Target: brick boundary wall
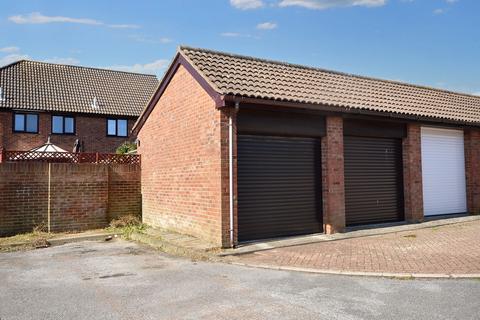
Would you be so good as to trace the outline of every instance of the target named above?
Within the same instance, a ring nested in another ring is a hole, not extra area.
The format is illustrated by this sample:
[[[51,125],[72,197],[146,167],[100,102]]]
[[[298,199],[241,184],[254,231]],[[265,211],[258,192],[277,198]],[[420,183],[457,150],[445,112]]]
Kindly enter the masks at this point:
[[[55,232],[68,231],[79,231],[106,227],[111,219],[128,214],[141,215],[140,167],[136,165],[59,164],[52,163],[51,168],[51,230]],[[0,236],[4,236],[33,231],[34,227],[47,223],[48,191],[48,163],[43,163],[0,163]]]

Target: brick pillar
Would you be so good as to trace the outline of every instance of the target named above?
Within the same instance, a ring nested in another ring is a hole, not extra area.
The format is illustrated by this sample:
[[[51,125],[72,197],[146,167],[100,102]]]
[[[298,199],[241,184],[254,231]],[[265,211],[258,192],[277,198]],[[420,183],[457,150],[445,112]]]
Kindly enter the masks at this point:
[[[345,228],[345,202],[344,179],[344,162],[343,139],[343,121],[342,117],[336,116],[328,116],[326,119],[326,136],[322,138],[322,176],[323,198],[323,213],[324,233],[331,234],[338,232],[343,232]]]
[[[480,143],[480,130],[465,130],[465,167],[466,173],[467,195],[467,208],[469,213],[475,215],[480,214]]]
[[[405,216],[406,221],[411,222],[420,222],[424,220],[423,205],[422,165],[421,158],[421,126],[416,123],[411,123],[407,125],[407,137],[403,139],[403,153],[404,187],[404,194]]]

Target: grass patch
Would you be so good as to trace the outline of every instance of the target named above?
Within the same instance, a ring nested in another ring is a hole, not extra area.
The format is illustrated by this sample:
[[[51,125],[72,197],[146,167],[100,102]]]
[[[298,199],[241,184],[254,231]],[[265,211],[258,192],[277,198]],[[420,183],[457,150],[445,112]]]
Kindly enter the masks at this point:
[[[49,246],[48,240],[61,234],[55,233],[49,233],[36,229],[29,233],[19,234],[14,236],[8,237],[4,237],[0,238],[0,252],[9,252],[23,250],[27,250],[37,248],[44,248]]]
[[[107,231],[116,233],[120,235],[126,239],[130,240],[132,233],[136,232],[140,233],[144,233],[147,228],[147,225],[143,224],[137,216],[131,215],[127,215],[119,218],[115,219],[110,222],[110,226],[106,228]]]

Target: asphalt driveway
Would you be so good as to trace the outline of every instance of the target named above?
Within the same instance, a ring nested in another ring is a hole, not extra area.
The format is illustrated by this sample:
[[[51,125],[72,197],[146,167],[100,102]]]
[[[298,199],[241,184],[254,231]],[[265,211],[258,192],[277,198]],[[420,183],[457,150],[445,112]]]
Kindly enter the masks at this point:
[[[136,244],[119,240],[114,242],[85,242],[31,251],[0,254],[0,316],[1,320],[24,319],[321,319],[478,319],[479,311],[480,281],[475,279],[467,280],[401,280],[321,275],[240,267],[221,263],[199,262],[171,257]]]

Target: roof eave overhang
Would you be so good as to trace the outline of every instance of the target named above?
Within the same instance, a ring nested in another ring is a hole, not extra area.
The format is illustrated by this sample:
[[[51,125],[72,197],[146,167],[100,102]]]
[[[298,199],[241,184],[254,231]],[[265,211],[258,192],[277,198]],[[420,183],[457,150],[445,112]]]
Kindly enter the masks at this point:
[[[459,126],[467,128],[476,128],[480,127],[480,123],[463,121],[437,117],[420,116],[416,115],[400,113],[376,111],[372,110],[331,105],[288,101],[240,96],[231,94],[223,95],[224,107],[233,107],[236,103],[240,103],[240,109],[242,104],[247,105],[272,106],[278,107],[291,108],[310,110],[314,110],[325,113],[325,114],[338,115],[345,117],[354,116],[364,116],[380,118],[386,118],[400,120],[407,122],[415,122],[430,123],[438,125],[442,124]]]
[[[185,55],[179,50],[173,60],[159,84],[155,92],[151,97],[145,109],[144,109],[134,125],[132,129],[133,135],[137,136],[153,109],[160,99],[179,67],[183,66],[200,85],[214,101],[217,108],[225,106],[225,102],[224,97],[215,86],[214,84],[209,81],[207,77],[203,75]]]

